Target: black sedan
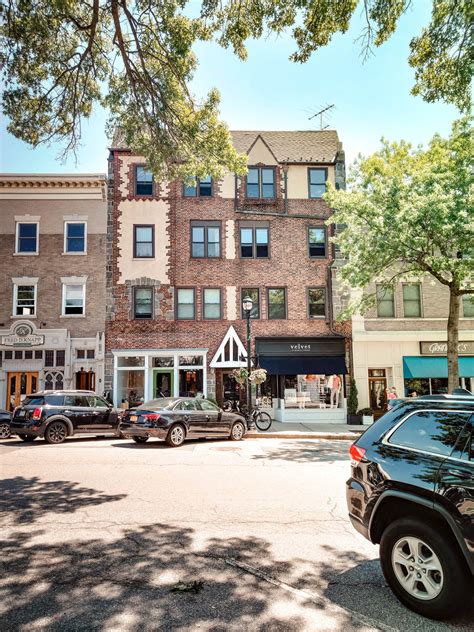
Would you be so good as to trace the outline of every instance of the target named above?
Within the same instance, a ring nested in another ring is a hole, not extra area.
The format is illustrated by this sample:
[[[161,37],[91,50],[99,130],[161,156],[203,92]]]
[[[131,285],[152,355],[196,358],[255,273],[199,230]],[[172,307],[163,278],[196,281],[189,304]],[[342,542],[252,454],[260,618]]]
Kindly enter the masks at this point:
[[[0,439],[8,439],[11,435],[11,431],[10,424],[12,417],[12,413],[5,410],[0,409]]]
[[[150,438],[164,439],[170,447],[178,447],[188,438],[225,438],[237,441],[243,438],[246,432],[246,423],[243,417],[235,413],[225,412],[209,400],[197,398],[161,398],[147,402],[136,408],[128,411],[122,417],[119,428],[122,436],[131,437],[136,443],[144,443]]]

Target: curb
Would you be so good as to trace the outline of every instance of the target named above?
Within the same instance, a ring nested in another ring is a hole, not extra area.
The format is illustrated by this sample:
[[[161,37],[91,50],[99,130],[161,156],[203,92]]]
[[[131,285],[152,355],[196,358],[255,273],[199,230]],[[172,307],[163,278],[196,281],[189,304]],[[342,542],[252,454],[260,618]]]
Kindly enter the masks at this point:
[[[268,439],[272,438],[283,439],[313,439],[336,440],[347,440],[354,441],[361,435],[363,431],[346,433],[325,433],[313,432],[309,433],[299,432],[252,432],[246,433],[245,438],[256,439]]]

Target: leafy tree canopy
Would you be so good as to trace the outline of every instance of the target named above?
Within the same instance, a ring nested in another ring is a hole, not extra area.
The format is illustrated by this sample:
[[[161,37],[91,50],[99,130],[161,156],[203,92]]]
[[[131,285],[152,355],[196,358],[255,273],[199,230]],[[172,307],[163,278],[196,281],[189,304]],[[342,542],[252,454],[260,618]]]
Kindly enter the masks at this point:
[[[315,51],[329,42],[334,34],[347,31],[352,16],[360,3],[366,19],[366,27],[361,36],[365,51],[386,41],[396,29],[400,17],[409,7],[411,0],[280,0],[203,0],[198,17],[191,17],[188,0],[0,0],[0,62],[4,81],[3,110],[10,120],[8,130],[18,138],[34,146],[51,141],[63,142],[66,152],[76,150],[81,136],[81,124],[99,103],[109,109],[109,131],[120,125],[124,144],[145,156],[155,174],[171,177],[181,172],[219,177],[226,168],[241,174],[246,170],[245,158],[235,153],[226,125],[219,120],[219,95],[214,89],[200,102],[191,94],[188,87],[198,62],[192,50],[195,42],[216,39],[223,47],[232,47],[239,57],[246,58],[245,44],[248,39],[292,29],[297,49],[291,59],[303,63]],[[415,68],[416,82],[413,91],[428,101],[443,99],[461,109],[469,109],[474,53],[472,30],[474,6],[471,0],[434,0],[431,22],[411,43],[410,64]]]
[[[348,179],[349,191],[337,190],[329,183],[325,198],[329,205],[336,209],[329,222],[342,227],[334,239],[347,262],[341,270],[341,276],[351,287],[365,289],[375,282],[387,287],[397,280],[419,278],[431,275],[457,296],[474,293],[474,175],[472,161],[474,154],[474,137],[471,117],[466,116],[454,123],[451,136],[447,139],[436,135],[426,149],[412,147],[404,141],[391,143],[383,139],[381,150],[366,158],[359,156],[352,168]],[[374,292],[366,292],[352,305],[351,312],[375,304]]]

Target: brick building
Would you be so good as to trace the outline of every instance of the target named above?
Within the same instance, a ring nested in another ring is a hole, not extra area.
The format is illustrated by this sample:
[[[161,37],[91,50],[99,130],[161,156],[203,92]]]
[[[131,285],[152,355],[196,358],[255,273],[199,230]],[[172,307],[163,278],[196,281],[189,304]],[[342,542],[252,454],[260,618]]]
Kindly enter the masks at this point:
[[[87,174],[0,174],[0,181],[0,349],[0,406],[9,409],[19,404],[24,395],[45,388],[87,388],[103,392],[105,308],[105,283],[107,208],[105,175]]]
[[[242,298],[249,293],[254,302],[252,317],[252,352],[261,367],[268,369],[268,379],[262,389],[277,418],[291,421],[292,415],[327,421],[344,421],[345,378],[350,364],[350,325],[335,322],[335,311],[345,299],[337,291],[336,275],[338,263],[329,240],[331,229],[324,224],[331,212],[322,198],[327,180],[345,187],[344,155],[336,131],[280,132],[233,131],[235,148],[248,154],[249,173],[245,178],[229,174],[219,183],[206,178],[187,187],[183,182],[155,182],[142,159],[118,143],[109,153],[109,190],[106,352],[106,388],[113,389],[115,403],[127,402],[131,405],[163,394],[180,395],[203,393],[219,401],[238,396],[235,381],[229,377],[233,368],[245,365],[245,320],[242,313]],[[329,388],[334,390],[331,409]]]
[[[353,316],[353,355],[354,375],[358,389],[360,407],[371,406],[376,412],[384,409],[387,388],[394,386],[399,397],[405,397],[415,390],[418,395],[446,393],[448,381],[447,353],[447,323],[449,303],[449,289],[428,276],[423,283],[417,281],[396,284],[391,291],[379,291],[378,305],[363,316]],[[466,295],[461,302],[459,330],[459,363],[460,385],[474,392],[474,305]]]

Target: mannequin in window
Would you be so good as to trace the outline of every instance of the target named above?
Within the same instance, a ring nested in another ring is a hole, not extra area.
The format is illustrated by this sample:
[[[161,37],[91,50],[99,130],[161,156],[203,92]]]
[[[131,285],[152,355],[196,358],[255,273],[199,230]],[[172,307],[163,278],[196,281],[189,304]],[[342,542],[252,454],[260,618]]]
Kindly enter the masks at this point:
[[[328,382],[328,386],[330,390],[330,408],[338,408],[339,402],[339,397],[341,386],[341,380],[339,376],[334,374],[330,376]]]

